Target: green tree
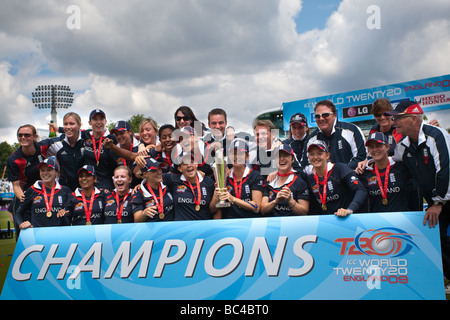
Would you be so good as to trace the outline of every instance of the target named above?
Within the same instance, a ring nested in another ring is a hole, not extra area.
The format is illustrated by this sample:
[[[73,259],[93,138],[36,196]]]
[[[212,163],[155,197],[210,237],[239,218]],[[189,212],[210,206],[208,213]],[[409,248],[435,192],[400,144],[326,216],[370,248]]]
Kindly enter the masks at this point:
[[[18,148],[18,144],[15,144],[12,146],[8,143],[5,141],[1,143],[0,144],[0,174],[2,177],[6,166],[6,165],[8,157]],[[5,175],[5,179],[7,177],[6,173]]]

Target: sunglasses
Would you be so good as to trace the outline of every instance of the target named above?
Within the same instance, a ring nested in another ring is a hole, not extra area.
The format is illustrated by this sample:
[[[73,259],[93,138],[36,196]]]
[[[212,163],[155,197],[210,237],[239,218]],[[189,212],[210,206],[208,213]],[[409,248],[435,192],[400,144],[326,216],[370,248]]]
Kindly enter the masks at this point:
[[[176,116],[176,121],[182,121],[180,120],[189,121],[190,119],[190,118],[186,116]]]
[[[320,119],[321,117],[325,119],[329,117],[331,115],[335,113],[332,112],[326,112],[328,113],[316,114],[313,116],[317,119]]]
[[[383,115],[386,117],[391,117],[391,115],[390,115],[386,112],[382,113],[378,113],[374,114],[374,117],[378,118],[382,116]]]
[[[393,121],[397,121],[405,118],[412,117],[412,115],[406,114],[407,115],[403,115],[393,116]]]
[[[28,138],[32,137],[32,134],[28,133],[19,133],[17,134],[18,138],[22,138],[23,137]]]

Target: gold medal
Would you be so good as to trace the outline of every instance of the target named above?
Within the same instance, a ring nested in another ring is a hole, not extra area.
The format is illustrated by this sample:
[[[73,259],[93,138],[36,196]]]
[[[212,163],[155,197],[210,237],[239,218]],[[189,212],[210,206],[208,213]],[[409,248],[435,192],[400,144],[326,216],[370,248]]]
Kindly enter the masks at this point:
[[[120,219],[118,219],[117,223],[120,224],[122,223],[122,220]]]
[[[383,198],[385,199],[382,199],[382,203],[383,205],[387,205],[388,203],[388,202],[387,198]]]
[[[159,213],[159,219],[163,220],[165,216],[165,214],[163,213]]]
[[[50,211],[49,210],[46,214],[46,215],[49,219],[52,215],[52,212]]]
[[[325,211],[327,210],[327,208],[326,204],[322,204],[322,210]]]
[[[199,211],[200,209],[200,205],[196,205],[195,208],[196,211]]]
[[[88,221],[87,220],[86,225],[91,225],[91,223],[92,222]]]

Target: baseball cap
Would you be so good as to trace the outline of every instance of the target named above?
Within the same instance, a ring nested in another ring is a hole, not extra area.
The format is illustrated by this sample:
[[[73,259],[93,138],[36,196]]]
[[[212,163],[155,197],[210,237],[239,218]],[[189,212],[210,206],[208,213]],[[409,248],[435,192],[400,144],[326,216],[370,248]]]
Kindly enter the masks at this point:
[[[91,165],[84,165],[83,167],[79,169],[77,173],[78,175],[83,171],[87,171],[89,175],[95,176],[95,170],[93,166]]]
[[[56,161],[56,158],[54,157],[50,157],[39,163],[38,168],[39,169],[44,165],[53,169],[59,171],[59,167]]]
[[[294,152],[290,145],[286,144],[281,144],[281,145],[277,147],[274,151],[274,154],[276,154],[280,152],[281,151],[283,151],[289,154],[294,155]]]
[[[228,150],[230,151],[234,149],[238,149],[236,150],[241,151],[249,152],[249,146],[247,142],[247,141],[244,140],[239,138],[235,138],[237,139],[232,140]]]
[[[311,141],[308,143],[307,150],[309,152],[311,148],[315,146],[324,151],[328,153],[329,151],[327,144],[324,141],[320,140],[313,140],[315,141]]]
[[[104,115],[102,116],[106,118],[106,114],[101,110],[99,109],[95,109],[93,110],[92,110],[90,114],[89,119],[90,120],[97,114],[99,114]]]
[[[397,105],[393,111],[387,111],[388,114],[394,116],[408,114],[423,114],[423,110],[417,102],[409,100],[403,100]]]
[[[375,141],[380,144],[389,144],[387,137],[381,132],[373,132],[368,138],[365,144],[365,146],[368,146],[369,141]]]
[[[307,120],[305,115],[301,113],[296,113],[292,115],[290,119],[290,126],[293,123],[298,123],[304,126],[305,125],[307,125]]]
[[[112,134],[115,134],[116,131],[120,132],[125,131],[130,131],[131,129],[131,125],[126,121],[121,120],[116,122],[112,130],[111,131]]]
[[[160,162],[152,158],[146,158],[146,161],[144,169],[143,167],[142,170],[144,172],[153,171],[159,169],[157,168],[165,167],[166,165],[166,163],[162,162]]]

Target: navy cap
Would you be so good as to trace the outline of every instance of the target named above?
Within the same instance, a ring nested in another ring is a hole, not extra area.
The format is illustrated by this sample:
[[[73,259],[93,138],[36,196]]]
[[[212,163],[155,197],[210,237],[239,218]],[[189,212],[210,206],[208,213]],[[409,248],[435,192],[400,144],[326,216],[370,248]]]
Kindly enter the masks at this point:
[[[235,138],[237,139],[232,140],[228,150],[230,151],[234,149],[238,149],[236,150],[241,151],[249,152],[249,147],[248,142],[243,139],[239,138]]]
[[[126,121],[121,120],[116,122],[112,130],[111,131],[112,134],[115,134],[116,131],[120,132],[125,131],[130,131],[131,129],[131,125]]]
[[[295,156],[294,152],[290,145],[286,144],[281,144],[281,145],[277,147],[274,151],[274,154],[276,154],[280,152],[281,151],[283,151],[294,156]]]
[[[145,167],[140,171],[146,172],[150,171],[154,171],[158,169],[159,168],[165,167],[167,164],[164,162],[160,162],[152,158],[146,158],[145,162],[146,160]]]
[[[327,144],[324,141],[320,140],[313,140],[308,143],[307,150],[309,152],[311,148],[315,146],[319,148],[319,149],[328,153],[329,151]]]
[[[93,109],[95,110],[92,110],[89,117],[89,121],[97,114],[99,114],[104,115],[102,116],[106,118],[106,115],[102,110],[98,109]]]
[[[388,145],[389,143],[387,137],[381,132],[374,132],[369,136],[367,142],[366,140],[365,146],[367,146],[370,140],[371,141],[375,141],[380,144],[383,144]]]
[[[307,125],[307,120],[305,115],[301,113],[296,113],[292,115],[290,119],[290,126],[293,123],[298,123],[304,126]]]
[[[408,114],[423,114],[423,110],[417,102],[409,100],[403,100],[397,105],[393,111],[387,111],[388,114],[394,116]]]
[[[77,173],[78,175],[83,171],[87,171],[89,175],[95,176],[95,170],[93,166],[91,165],[84,165],[83,167],[79,169]]]
[[[38,164],[38,169],[40,169],[44,165],[53,169],[59,171],[59,167],[55,157],[50,157],[46,159]]]

